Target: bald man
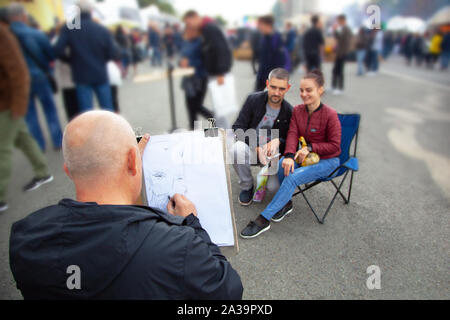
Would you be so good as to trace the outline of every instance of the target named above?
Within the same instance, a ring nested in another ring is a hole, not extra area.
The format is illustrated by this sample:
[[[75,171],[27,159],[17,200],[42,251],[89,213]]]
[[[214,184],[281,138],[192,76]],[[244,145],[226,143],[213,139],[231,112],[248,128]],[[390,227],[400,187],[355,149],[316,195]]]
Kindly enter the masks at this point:
[[[18,287],[25,299],[242,299],[243,288],[240,278],[200,224],[194,204],[181,195],[175,195],[168,205],[168,214],[152,208],[133,205],[141,194],[142,176],[142,153],[150,137],[146,134],[138,145],[130,124],[121,116],[105,111],[92,111],[80,115],[66,126],[63,141],[64,170],[76,187],[76,200],[63,199],[59,204],[42,209],[15,223],[12,228],[10,242],[10,265]]]

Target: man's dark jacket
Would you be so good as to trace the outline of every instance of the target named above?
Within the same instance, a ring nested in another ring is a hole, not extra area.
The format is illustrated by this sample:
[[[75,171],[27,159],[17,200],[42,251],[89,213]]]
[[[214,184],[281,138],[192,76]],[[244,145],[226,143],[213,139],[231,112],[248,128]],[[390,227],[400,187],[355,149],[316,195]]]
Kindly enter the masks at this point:
[[[257,92],[249,95],[242,108],[235,123],[233,124],[232,129],[235,130],[241,129],[245,132],[249,129],[256,129],[256,128],[266,113],[266,107],[268,100],[268,91],[263,91],[261,92]],[[293,108],[291,104],[285,100],[283,100],[279,114],[272,129],[279,129],[280,148],[279,146],[280,152],[282,155],[284,152],[286,140]],[[247,136],[244,141],[249,145],[249,140]],[[239,135],[237,135],[237,136],[239,140]]]
[[[232,65],[232,55],[230,47],[223,32],[216,24],[206,18],[202,28],[202,37],[203,41],[202,50],[204,60],[204,64],[209,76],[215,76],[224,75],[230,72]]]
[[[55,52],[58,58],[70,63],[71,67],[73,80],[75,84],[92,85],[100,85],[109,83],[107,71],[107,62],[113,60],[117,60],[121,57],[118,48],[114,41],[111,33],[106,28],[92,20],[90,14],[82,13],[80,21],[80,29],[70,29],[66,26],[62,29],[58,40],[55,46]],[[70,56],[66,57],[66,47],[70,47]]]
[[[19,289],[25,299],[241,299],[243,291],[242,283],[238,274],[221,254],[219,248],[213,244],[197,218],[192,214],[185,218],[169,215],[153,208],[134,206],[99,205],[95,203],[82,203],[66,199],[57,204],[40,210],[13,224],[10,239],[10,266]],[[81,289],[68,289],[67,282],[72,283],[74,273],[67,273],[68,267],[74,265],[80,268],[80,281]]]

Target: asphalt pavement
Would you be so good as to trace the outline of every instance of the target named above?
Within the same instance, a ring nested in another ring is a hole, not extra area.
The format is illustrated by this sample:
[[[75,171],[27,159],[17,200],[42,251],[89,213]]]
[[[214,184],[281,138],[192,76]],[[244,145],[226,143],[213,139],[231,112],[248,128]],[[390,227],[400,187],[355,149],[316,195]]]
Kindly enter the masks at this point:
[[[381,72],[375,76],[357,77],[355,64],[348,63],[345,70],[346,88],[342,95],[336,96],[327,92],[321,100],[340,112],[358,112],[362,115],[358,148],[360,171],[355,175],[351,202],[347,205],[338,197],[324,225],[318,224],[301,195],[293,198],[294,212],[280,223],[272,223],[271,230],[252,240],[239,239],[240,253],[228,257],[243,279],[245,299],[450,299],[449,263],[450,163],[450,104],[450,72],[405,66],[402,59],[394,57],[381,65]],[[62,153],[50,148],[46,153],[55,181],[25,195],[21,189],[32,177],[32,171],[24,156],[17,150],[14,155],[13,176],[9,186],[8,198],[9,210],[0,214],[0,299],[22,299],[21,294],[16,288],[9,266],[8,247],[11,224],[38,209],[57,203],[61,198],[74,198],[74,189],[62,169]],[[144,131],[154,135],[168,132],[171,128],[167,82],[163,80],[135,85],[129,78],[120,89],[121,112],[134,127],[142,127]],[[237,201],[239,188],[237,176],[230,166],[233,197],[238,233],[269,204],[271,194],[267,195],[263,203],[242,208]],[[249,62],[235,62],[233,72],[236,78],[238,100],[241,104],[254,87],[254,77]],[[180,80],[175,79],[176,116],[179,128],[188,128],[188,122]],[[322,208],[332,195],[332,185],[320,185],[308,192],[313,204]],[[292,78],[292,88],[285,98],[293,105],[300,104],[299,90],[300,72],[294,71]],[[366,270],[373,265],[378,266],[381,273],[381,288],[370,290],[365,283],[370,275]],[[61,97],[57,97],[62,125],[67,123],[62,107]],[[327,83],[331,80],[331,64],[324,64]],[[151,69],[143,64],[139,72],[146,73]],[[211,100],[208,96],[204,105],[211,108]],[[233,121],[237,115],[230,115],[229,122]],[[45,128],[45,122],[40,112],[41,122]]]

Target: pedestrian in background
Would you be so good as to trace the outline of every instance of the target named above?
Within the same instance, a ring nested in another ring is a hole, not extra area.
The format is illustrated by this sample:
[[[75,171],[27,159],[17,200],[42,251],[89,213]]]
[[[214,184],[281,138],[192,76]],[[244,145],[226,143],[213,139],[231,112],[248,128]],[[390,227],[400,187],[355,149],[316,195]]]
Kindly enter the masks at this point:
[[[75,85],[72,79],[72,74],[71,69],[69,64],[70,62],[70,52],[68,48],[66,48],[66,57],[64,60],[58,59],[54,62],[55,79],[58,84],[59,89],[61,90],[63,103],[67,118],[69,121],[79,114],[78,102]],[[58,24],[52,31],[53,36],[51,39],[51,44],[54,45],[56,44],[63,24]]]
[[[315,69],[321,69],[321,57],[323,56],[324,48],[324,39],[321,28],[319,16],[315,15],[311,17],[311,22],[312,26],[305,32],[303,39],[303,46],[305,57],[306,67],[307,73]]]
[[[182,68],[193,67],[195,70],[195,74],[190,76],[183,77],[182,82],[182,87],[185,92],[186,105],[188,109],[189,125],[190,129],[194,130],[194,124],[197,119],[198,113],[206,118],[214,118],[214,114],[204,107],[203,103],[207,91],[208,75],[204,66],[202,56],[202,41],[198,30],[186,28],[184,35],[183,48],[182,46],[180,65]]]
[[[260,16],[258,20],[258,29],[261,34],[261,37],[258,51],[259,55],[258,59],[259,65],[258,72],[256,78],[255,92],[262,91],[266,88],[266,83],[269,74],[273,69],[285,67],[285,58],[283,50],[284,45],[281,34],[274,29],[274,18],[270,15]]]
[[[34,176],[33,180],[24,187],[24,191],[31,191],[54,179],[49,173],[45,157],[34,138],[30,135],[25,122],[24,117],[27,112],[27,106],[29,102],[30,82],[30,75],[19,44],[9,29],[6,18],[7,14],[6,9],[2,7],[0,14],[0,62],[0,212],[6,211],[8,208],[6,201],[7,188],[11,174],[13,161],[12,159],[14,147],[21,149],[24,154],[32,166]]]
[[[115,40],[119,48],[123,73],[123,77],[126,78],[128,74],[128,69],[131,62],[131,42],[130,38],[127,34],[123,27],[120,25],[116,28],[115,35]]]
[[[432,37],[431,40],[429,52],[430,54],[429,68],[434,68],[434,66],[439,59],[441,54],[442,50],[441,46],[443,39],[442,33],[440,31],[436,31]]]
[[[161,40],[160,34],[158,29],[156,25],[154,23],[150,23],[149,25],[148,32],[148,49],[150,53],[151,66],[155,67],[156,66],[162,66]]]
[[[208,87],[211,88],[211,95],[214,101],[214,96],[218,97],[216,92],[222,90],[221,94],[225,95],[228,102],[233,108],[235,93],[235,89],[233,84],[234,78],[230,74],[233,61],[231,49],[223,31],[220,28],[213,20],[207,17],[201,17],[195,10],[188,10],[183,17],[186,28],[196,30],[200,35],[202,39],[202,56],[203,64],[208,75]],[[217,116],[217,126],[225,129],[230,127],[228,120],[220,104],[214,102],[214,112]],[[227,74],[230,81],[225,84],[225,77]]]
[[[413,57],[417,66],[421,66],[424,58],[424,54],[425,46],[423,37],[418,33],[415,33],[414,35],[412,47],[412,51]]]
[[[364,61],[366,56],[368,43],[368,39],[366,29],[362,26],[361,26],[358,32],[355,45],[356,49],[356,56],[358,68],[357,75],[360,76],[364,75],[365,71],[364,65]]]
[[[141,46],[142,38],[139,29],[134,28],[131,32],[129,36],[131,47],[131,63],[133,67],[133,77],[137,76],[138,71],[137,69],[138,65],[142,60]]]
[[[170,61],[174,56],[175,52],[175,43],[174,32],[171,26],[167,23],[164,30],[163,40],[166,56]]]
[[[218,83],[220,85],[224,83],[225,75],[231,71],[232,63],[232,54],[231,49],[222,30],[217,25],[213,20],[207,17],[201,18],[196,11],[190,10],[184,15],[183,20],[188,28],[192,28],[199,31],[203,39],[202,44],[203,62],[209,77],[214,78]]]
[[[336,40],[336,47],[335,51],[336,55],[334,66],[332,72],[332,86],[334,94],[341,94],[344,88],[344,72],[345,64],[347,56],[351,49],[352,33],[346,22],[346,16],[342,14],[337,17],[337,23],[333,26],[334,32],[334,36]]]
[[[296,60],[296,51],[297,37],[297,33],[296,28],[289,21],[286,25],[285,38],[285,46],[287,51],[288,51],[291,62],[297,61]]]
[[[379,60],[383,45],[383,31],[378,29],[373,29],[371,35],[371,44],[369,52],[369,70],[368,75],[372,76],[377,74],[379,69]]]
[[[252,30],[251,32],[250,39],[250,43],[252,50],[252,59],[251,61],[252,69],[255,75],[257,75],[258,71],[258,63],[259,51],[259,47],[261,36],[260,32],[257,30]]]
[[[441,56],[441,70],[448,70],[450,58],[450,30],[448,30],[445,34],[442,41],[441,46],[442,51]]]
[[[73,78],[76,85],[77,95],[80,112],[84,112],[93,109],[93,95],[95,94],[101,108],[112,111],[113,107],[112,95],[107,72],[107,65],[108,61],[120,59],[120,55],[119,50],[115,44],[112,35],[109,30],[92,20],[91,12],[93,8],[89,0],[82,0],[77,3],[81,11],[80,18],[82,28],[78,29],[69,29],[66,25],[63,28],[55,48],[56,55],[62,59],[66,56],[65,52],[66,48],[70,48],[70,62]]]
[[[38,99],[41,103],[50,133],[54,148],[58,151],[61,147],[62,141],[62,133],[59,119],[53,95],[55,89],[54,84],[53,71],[49,64],[54,61],[55,55],[48,38],[44,33],[32,28],[27,25],[28,17],[24,8],[21,4],[13,3],[8,8],[8,14],[10,25],[10,29],[16,37],[20,45],[28,67],[31,77],[31,88],[26,119],[30,131],[43,151],[46,149],[46,144],[39,121],[35,100]]]

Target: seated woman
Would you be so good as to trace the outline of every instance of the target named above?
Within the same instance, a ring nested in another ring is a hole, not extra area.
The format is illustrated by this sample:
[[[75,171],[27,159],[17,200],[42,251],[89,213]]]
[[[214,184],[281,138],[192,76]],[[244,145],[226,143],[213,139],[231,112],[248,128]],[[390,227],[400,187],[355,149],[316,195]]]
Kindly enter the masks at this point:
[[[339,161],[341,138],[341,125],[336,111],[328,106],[321,103],[321,96],[324,92],[324,78],[322,72],[318,70],[314,70],[302,78],[300,86],[300,96],[304,103],[294,108],[288,132],[284,156],[280,161],[278,176],[280,184],[280,188],[268,206],[255,221],[251,221],[241,233],[241,237],[246,239],[253,238],[270,229],[270,221],[279,222],[293,210],[291,197],[298,186],[326,177],[334,171],[339,165]],[[320,161],[313,165],[302,167],[295,162],[301,163],[311,151],[320,155]],[[308,145],[298,151],[299,139],[303,135]]]

